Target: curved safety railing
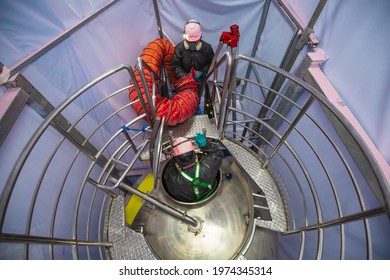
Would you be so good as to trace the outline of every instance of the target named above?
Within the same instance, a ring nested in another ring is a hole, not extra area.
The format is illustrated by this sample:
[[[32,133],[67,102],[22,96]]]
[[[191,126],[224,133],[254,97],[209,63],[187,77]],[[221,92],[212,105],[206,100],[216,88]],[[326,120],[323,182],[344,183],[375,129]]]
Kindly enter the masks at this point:
[[[372,237],[378,235],[382,230],[378,225],[378,220],[388,225],[388,219],[390,200],[388,183],[373,156],[345,117],[322,95],[313,87],[283,70],[268,64],[239,54],[235,59],[233,70],[243,66],[252,69],[248,79],[233,73],[226,98],[227,107],[220,109],[223,119],[219,125],[223,139],[231,139],[240,142],[254,151],[258,156],[263,168],[273,174],[279,186],[279,190],[284,200],[288,223],[288,227],[280,239],[281,243],[288,247],[289,254],[288,258],[307,259],[336,259],[355,258],[370,259],[375,258],[375,252],[378,248]],[[283,81],[281,89],[277,91],[267,86],[261,77],[275,77]],[[361,162],[356,161],[365,161],[365,165],[370,167],[360,171]],[[270,106],[265,100],[272,95],[274,101]]]
[[[144,114],[125,122],[123,116],[131,115],[131,103],[119,101],[127,98],[129,86],[127,85],[101,98],[87,108],[81,109],[74,106],[83,96],[94,93],[95,86],[124,72],[128,79],[135,80],[132,68],[127,65],[119,65],[83,87],[64,101],[47,116],[33,134],[20,154],[1,194],[0,207],[0,246],[11,255],[1,255],[6,259],[108,259],[106,250],[113,245],[111,241],[107,241],[105,225],[110,198],[124,194],[118,187],[128,171],[136,166],[143,166],[141,154],[149,144],[150,135],[152,128],[146,121],[148,117]],[[71,110],[71,120],[62,126],[55,119]],[[109,178],[116,178],[117,181],[107,183]],[[125,104],[117,108],[112,104]],[[144,102],[141,97],[137,102]],[[100,186],[110,185],[110,188]]]
[[[229,139],[246,147],[256,154],[263,168],[273,174],[283,200],[288,223],[287,229],[279,234],[280,247],[289,253],[282,258],[297,259],[337,259],[360,258],[375,259],[378,246],[374,239],[380,232],[379,223],[388,225],[389,201],[389,186],[373,157],[343,115],[313,87],[282,70],[266,63],[240,55],[233,60],[227,52],[216,64],[209,77],[214,73],[211,92],[215,125],[220,130],[222,140]],[[125,175],[151,168],[156,175],[159,166],[156,157],[161,151],[162,126],[152,124],[145,114],[130,119],[125,117],[131,112],[131,103],[121,101],[128,100],[128,79],[135,80],[133,70],[128,65],[121,65],[111,70],[82,88],[63,102],[46,117],[32,135],[16,161],[0,197],[0,245],[5,259],[103,259],[110,258],[109,248],[113,245],[106,235],[106,228],[111,198],[135,192]],[[95,104],[87,105],[79,100],[86,95],[94,93],[94,87],[123,71],[128,78],[123,87],[95,100]],[[184,214],[145,195],[144,199],[177,218],[189,223],[194,221]],[[280,90],[271,89],[261,78],[274,76],[284,80]],[[240,64],[251,65],[249,79],[235,74],[234,69],[242,68]],[[226,66],[224,75],[225,83],[221,88],[217,82],[219,65]],[[362,173],[356,159],[364,161],[369,168]],[[60,116],[66,116],[69,122],[63,123],[57,121]],[[275,101],[270,105],[265,101],[271,94]],[[153,153],[145,160],[143,154],[148,150]],[[244,83],[245,92],[239,89]],[[136,102],[144,102],[142,97]]]

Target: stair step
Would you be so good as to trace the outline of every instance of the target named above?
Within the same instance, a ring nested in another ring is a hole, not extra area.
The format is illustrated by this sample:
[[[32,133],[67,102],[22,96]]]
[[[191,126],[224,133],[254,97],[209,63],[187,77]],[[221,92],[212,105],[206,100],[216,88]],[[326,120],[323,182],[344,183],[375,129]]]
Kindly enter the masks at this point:
[[[271,218],[266,220],[262,218],[256,220],[256,226],[263,227],[272,230],[283,232],[287,230],[287,222],[282,199],[276,183],[269,172],[265,169],[261,169],[261,161],[241,144],[229,138],[225,138],[221,142],[229,151],[236,160],[239,165],[243,168],[264,194]],[[262,195],[256,194],[256,200],[262,197]],[[261,202],[259,206],[265,206]],[[256,210],[261,208],[255,208]]]
[[[105,224],[105,228],[107,232],[107,239],[114,244],[109,250],[112,260],[156,260],[156,258],[150,249],[142,233],[137,232],[125,226],[124,205],[124,196],[120,196],[111,199],[111,203],[109,203],[110,209],[107,213]]]

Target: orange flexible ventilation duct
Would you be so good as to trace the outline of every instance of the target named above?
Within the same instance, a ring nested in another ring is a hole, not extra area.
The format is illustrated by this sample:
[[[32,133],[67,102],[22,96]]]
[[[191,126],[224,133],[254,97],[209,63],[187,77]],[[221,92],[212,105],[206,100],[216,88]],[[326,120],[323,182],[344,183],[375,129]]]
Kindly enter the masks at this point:
[[[156,116],[161,118],[165,116],[165,124],[172,126],[182,123],[194,115],[199,105],[199,101],[197,85],[192,73],[183,78],[177,79],[171,67],[171,62],[174,52],[174,47],[167,39],[155,39],[145,47],[140,57],[150,68],[154,73],[155,77],[157,77],[161,65],[167,70],[168,75],[174,86],[176,91],[175,95],[169,98],[163,97],[157,92],[156,93],[155,108],[156,106]],[[136,81],[140,89],[144,102],[148,103],[145,93],[137,67],[134,71]],[[153,83],[151,75],[151,72],[144,68],[144,72],[149,92],[149,94],[152,94],[152,87]],[[140,99],[134,86],[129,89],[129,97],[132,102]],[[144,110],[140,102],[135,102],[132,107],[138,115],[143,114]],[[148,114],[152,117],[149,108],[148,104]],[[129,84],[134,84],[131,80]]]

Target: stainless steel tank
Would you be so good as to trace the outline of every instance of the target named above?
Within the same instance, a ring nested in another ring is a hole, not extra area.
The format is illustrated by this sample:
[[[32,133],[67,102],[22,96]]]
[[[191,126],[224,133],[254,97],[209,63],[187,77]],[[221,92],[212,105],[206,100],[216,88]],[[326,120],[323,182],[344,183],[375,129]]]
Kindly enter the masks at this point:
[[[161,163],[158,184],[152,195],[161,201],[194,218],[198,221],[198,226],[191,226],[158,209],[151,211],[141,211],[140,215],[144,225],[143,230],[144,235],[156,257],[162,259],[234,259],[239,256],[250,238],[254,224],[252,192],[244,173],[236,163],[225,158],[220,169],[218,189],[207,200],[195,203],[186,203],[180,202],[171,197],[165,190],[161,178],[167,161]]]

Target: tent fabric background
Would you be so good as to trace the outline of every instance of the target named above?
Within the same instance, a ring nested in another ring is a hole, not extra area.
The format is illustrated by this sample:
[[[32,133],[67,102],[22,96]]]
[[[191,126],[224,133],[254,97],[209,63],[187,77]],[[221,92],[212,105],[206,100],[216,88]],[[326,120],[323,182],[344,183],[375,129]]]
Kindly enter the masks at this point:
[[[386,58],[390,43],[390,36],[388,30],[390,19],[387,14],[390,8],[390,3],[385,0],[378,0],[373,3],[365,0],[348,0],[344,1],[328,0],[315,26],[314,31],[329,59],[322,67],[325,73],[383,155],[389,164],[390,160],[390,133],[388,129],[390,122],[389,108],[390,98],[388,94],[390,67]],[[49,54],[55,55],[55,49],[50,52],[33,64],[59,89],[61,95],[68,96],[88,80],[101,74],[116,65],[123,63],[134,65],[139,54],[146,44],[158,36],[157,24],[152,1],[120,1],[107,11],[70,37],[59,47],[66,48],[60,52],[67,55],[57,56],[53,60]],[[5,66],[10,67],[83,18],[110,1],[51,1],[46,0],[32,3],[28,1],[3,1],[0,13],[0,60]],[[160,11],[163,30],[175,44],[180,41],[184,23],[191,18],[196,18],[202,23],[205,40],[209,42],[216,48],[221,31],[229,30],[230,24],[239,24],[241,34],[239,52],[250,56],[264,1],[249,0],[245,1],[181,1],[157,1]],[[287,31],[281,31],[277,22],[272,22],[272,17],[264,32],[259,58],[274,64],[279,61],[280,52],[275,51],[275,47],[284,49],[282,42]],[[319,1],[287,1],[306,25]],[[33,77],[28,77],[33,84],[43,83],[40,79],[36,82]]]
[[[390,69],[387,53],[390,48],[390,19],[387,14],[390,9],[390,2],[386,0],[369,1],[363,0],[328,0],[314,28],[315,35],[320,41],[319,47],[325,51],[328,59],[321,67],[348,107],[352,111],[385,159],[390,164],[390,111],[389,81]],[[135,65],[137,58],[148,43],[159,36],[153,1],[131,1],[121,0],[21,71],[25,77],[55,106],[64,100],[88,82],[120,64]],[[47,0],[35,1],[23,0],[17,1],[5,0],[0,3],[0,61],[9,68],[16,64],[67,29],[109,2],[108,0],[92,1],[55,1]],[[238,52],[250,57],[265,0],[243,0],[225,1],[219,0],[185,1],[157,1],[164,33],[175,44],[182,40],[182,31],[186,21],[194,17],[202,23],[205,40],[216,49],[221,32],[229,30],[230,25],[239,24],[241,34]],[[23,147],[43,119],[26,105],[0,150],[0,192],[4,186],[15,160],[15,156]],[[292,30],[277,11],[272,0],[269,16],[256,54],[257,58],[278,66],[292,36]],[[72,110],[84,110],[112,89],[127,83],[127,76],[119,74],[72,105]],[[306,25],[319,1],[286,0]],[[22,231],[24,218],[14,221],[7,221],[6,226],[17,231]],[[124,122],[137,116],[131,109],[118,115],[118,120]],[[129,100],[125,97],[109,105],[117,109]],[[38,219],[35,225],[35,234],[46,234]],[[18,206],[24,207],[20,201],[27,193],[20,192],[24,195],[15,200],[15,214]],[[99,122],[101,113],[97,112],[91,122]],[[107,127],[106,136],[118,127]],[[59,136],[55,132],[50,131],[48,139]],[[72,112],[65,112],[67,118],[72,121]],[[74,174],[75,179],[83,176],[81,167],[80,174]],[[88,123],[79,129],[88,131]],[[246,68],[238,68],[238,72],[245,73]],[[0,87],[0,98],[6,90]],[[103,105],[100,109],[103,116],[105,109]],[[44,195],[49,201],[50,192]],[[299,59],[292,72],[298,67]],[[67,202],[72,203],[71,196]]]
[[[390,19],[387,14],[390,9],[390,1],[380,0],[373,2],[362,0],[348,0],[342,1],[328,0],[314,28],[315,35],[320,41],[319,47],[326,52],[328,59],[321,67],[327,77],[336,89],[348,107],[352,112],[388,163],[390,163],[390,132],[390,113],[388,109],[390,105],[390,97],[388,93],[390,86],[389,78],[390,72],[390,66],[389,61],[386,57],[387,50],[390,49],[390,34],[387,30],[390,26]],[[289,0],[287,1],[305,24],[307,24],[313,12],[318,1]]]

